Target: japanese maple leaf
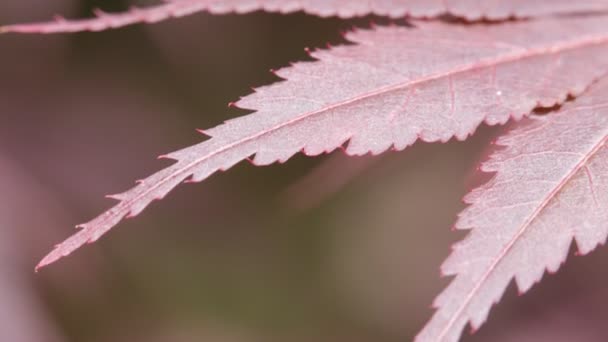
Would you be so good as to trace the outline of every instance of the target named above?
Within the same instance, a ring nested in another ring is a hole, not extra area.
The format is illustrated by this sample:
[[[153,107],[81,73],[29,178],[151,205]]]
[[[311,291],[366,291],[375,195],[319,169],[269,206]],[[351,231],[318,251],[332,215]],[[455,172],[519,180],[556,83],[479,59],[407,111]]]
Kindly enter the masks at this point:
[[[554,273],[566,259],[571,242],[575,240],[580,254],[586,254],[607,240],[608,228],[608,77],[574,102],[566,105],[559,112],[544,116],[533,116],[517,124],[513,131],[498,139],[497,145],[502,146],[482,167],[482,171],[495,173],[494,178],[464,198],[471,205],[461,213],[455,228],[471,230],[467,237],[455,246],[453,252],[441,267],[444,275],[455,275],[453,281],[435,301],[437,312],[417,337],[417,341],[457,341],[468,321],[475,330],[486,320],[491,305],[499,301],[510,281],[514,278],[520,293],[525,293],[535,282],[539,282],[545,270]]]
[[[351,155],[378,154],[390,148],[401,150],[420,139],[426,141],[446,141],[452,138],[465,139],[484,121],[490,124],[504,123],[511,117],[520,118],[539,106],[552,106],[565,100],[569,94],[578,95],[593,81],[608,71],[608,42],[607,15],[507,23],[500,25],[452,25],[440,22],[418,23],[418,28],[388,27],[350,33],[345,37],[358,45],[337,47],[327,51],[317,51],[310,54],[319,61],[301,63],[279,70],[276,74],[288,80],[260,88],[254,93],[238,101],[236,106],[258,110],[252,114],[228,121],[204,132],[212,138],[201,143],[164,156],[176,160],[175,164],[152,175],[127,192],[109,196],[120,201],[114,207],[81,227],[80,231],[60,245],[40,262],[39,267],[46,265],[70,253],[87,242],[93,242],[124,218],[137,215],[154,200],[162,198],[177,185],[185,180],[199,182],[219,170],[224,170],[253,155],[252,163],[262,165],[285,161],[299,151],[312,155],[329,152],[349,141],[345,152]]]
[[[277,71],[283,82],[263,87],[238,101],[235,106],[256,111],[203,132],[211,138],[196,145],[163,156],[177,162],[143,180],[129,191],[109,196],[120,202],[93,220],[79,226],[83,229],[62,243],[39,263],[40,268],[99,238],[126,217],[133,217],[184,181],[198,182],[247,158],[257,165],[283,162],[299,152],[314,156],[345,145],[347,155],[378,154],[390,148],[401,150],[419,140],[430,142],[467,138],[481,123],[498,124],[529,115],[535,108],[560,106],[569,96],[581,97],[548,116],[533,116],[516,124],[516,129],[497,140],[501,148],[482,166],[483,171],[496,173],[493,179],[464,198],[470,205],[460,216],[455,228],[473,230],[454,250],[442,267],[443,274],[455,276],[452,282],[435,301],[436,313],[419,334],[417,341],[456,341],[468,323],[476,330],[486,319],[492,304],[498,301],[513,278],[522,294],[541,278],[545,270],[556,271],[564,261],[573,238],[583,255],[605,241],[608,234],[608,110],[608,76],[583,95],[588,86],[608,73],[608,15],[554,16],[550,15],[608,11],[608,0],[523,0],[501,1],[463,0],[300,0],[171,0],[163,4],[115,14],[96,12],[96,18],[2,27],[0,32],[66,32],[115,28],[139,22],[154,22],[204,11],[212,13],[242,13],[258,10],[284,13],[301,10],[314,15],[348,17],[373,14],[395,17],[435,17],[448,14],[465,20],[521,18],[546,16],[550,18],[494,24],[451,24],[444,22],[412,22],[416,28],[386,27],[348,33],[345,38],[356,44],[310,53],[318,61],[301,63]]]
[[[95,31],[121,27],[141,22],[154,23],[174,17],[180,17],[204,11],[214,14],[237,13],[244,13],[260,10],[271,12],[288,13],[296,11],[303,11],[307,13],[324,17],[329,16],[337,16],[343,18],[373,14],[392,17],[434,17],[445,14],[449,14],[471,20],[487,19],[496,20],[512,17],[520,18],[563,13],[602,11],[608,10],[608,0],[502,0],[498,1],[476,0],[222,0],[169,0],[160,5],[142,8],[134,8],[124,13],[106,13],[100,10],[95,10],[96,18],[73,20],[66,20],[58,16],[55,21],[42,23],[13,25],[0,28],[0,32],[45,33]]]

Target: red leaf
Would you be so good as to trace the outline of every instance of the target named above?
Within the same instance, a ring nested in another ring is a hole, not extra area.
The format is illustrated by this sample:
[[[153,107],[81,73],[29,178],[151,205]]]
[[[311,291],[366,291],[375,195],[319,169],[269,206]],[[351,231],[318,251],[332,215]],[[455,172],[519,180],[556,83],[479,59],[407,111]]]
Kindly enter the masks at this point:
[[[608,10],[608,0],[518,0],[498,1],[476,0],[306,0],[295,1],[291,0],[229,0],[225,1],[211,0],[168,0],[167,3],[143,8],[135,8],[123,13],[106,13],[100,10],[95,11],[96,18],[69,20],[59,17],[51,22],[11,25],[0,28],[0,32],[47,33],[87,31],[97,31],[125,26],[137,23],[154,23],[171,18],[180,17],[204,11],[214,14],[237,13],[246,13],[258,10],[283,13],[300,11],[324,17],[335,16],[346,18],[371,14],[393,17],[409,16],[418,18],[425,17],[434,17],[447,13],[470,20],[490,19],[497,20],[515,17],[519,18],[564,13],[600,11]]]
[[[456,225],[456,229],[473,229],[467,237],[455,246],[452,254],[441,267],[445,275],[455,275],[454,280],[435,301],[436,313],[418,336],[416,341],[457,341],[468,321],[475,330],[485,321],[492,304],[498,302],[510,281],[514,278],[520,292],[525,293],[535,282],[539,282],[545,270],[555,272],[566,259],[573,237],[581,254],[586,254],[605,241],[608,234],[608,104],[608,79],[604,78],[592,90],[564,108],[558,113],[541,117],[535,116],[518,124],[516,129],[498,140],[498,145],[505,147],[494,154],[482,167],[482,171],[496,173],[491,181],[470,193],[464,200],[472,205],[462,212]]]
[[[608,41],[607,16],[564,18],[495,25],[451,25],[443,23],[419,23],[419,29],[388,27],[348,34],[346,38],[359,44],[311,53],[320,61],[299,63],[276,72],[287,81],[260,88],[256,92],[238,101],[239,107],[257,109],[255,113],[229,121],[205,132],[211,139],[168,155],[177,163],[149,177],[129,191],[111,197],[121,201],[102,215],[81,226],[82,230],[64,242],[40,262],[39,267],[46,265],[70,253],[82,245],[96,240],[126,216],[135,216],[154,200],[159,199],[184,180],[201,181],[219,170],[225,170],[242,160],[254,155],[253,164],[261,165],[285,161],[299,151],[311,156],[331,151],[350,140],[345,152],[351,155],[378,154],[391,147],[400,150],[412,144],[419,138],[425,141],[446,141],[453,137],[464,140],[484,120],[490,124],[504,123],[511,117],[520,118],[539,106],[552,106],[563,101],[569,94],[578,95],[594,80],[608,71]]]

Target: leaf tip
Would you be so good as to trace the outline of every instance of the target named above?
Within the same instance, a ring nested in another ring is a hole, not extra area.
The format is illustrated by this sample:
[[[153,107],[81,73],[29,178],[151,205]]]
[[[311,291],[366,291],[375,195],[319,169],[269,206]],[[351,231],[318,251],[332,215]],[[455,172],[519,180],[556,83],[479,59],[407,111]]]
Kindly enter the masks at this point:
[[[121,198],[119,194],[108,194],[104,196],[105,198],[117,200],[121,200]],[[76,226],[76,228],[81,228],[78,226]]]
[[[476,327],[472,325],[470,327],[469,333],[470,332],[471,335],[477,334],[476,333],[479,329],[479,327]]]
[[[196,129],[196,133],[197,131],[200,135],[201,134],[206,137],[211,137],[211,135],[204,129]],[[233,103],[229,103],[228,107],[234,106],[234,104]],[[161,158],[159,157],[159,159],[163,159]]]
[[[35,266],[34,271],[36,273],[38,273],[41,269],[58,260],[61,256],[57,254],[57,249],[56,247],[53,251],[48,254]]]
[[[106,12],[99,8],[94,8],[92,11],[93,14],[98,17],[103,17],[109,15]]]

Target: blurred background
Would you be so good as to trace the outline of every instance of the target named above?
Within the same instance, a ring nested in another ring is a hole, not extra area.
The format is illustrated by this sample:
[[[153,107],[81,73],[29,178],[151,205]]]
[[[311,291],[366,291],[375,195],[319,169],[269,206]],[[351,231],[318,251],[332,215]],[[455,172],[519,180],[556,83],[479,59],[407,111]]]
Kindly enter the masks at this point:
[[[54,245],[73,233],[73,226],[94,217],[113,203],[102,196],[131,188],[134,181],[168,164],[156,156],[203,140],[193,129],[210,127],[247,112],[227,108],[227,103],[249,93],[251,88],[278,81],[268,70],[287,66],[291,61],[310,60],[303,47],[322,48],[329,44],[344,44],[340,31],[387,21],[370,17],[353,20],[323,19],[298,13],[289,15],[257,14],[214,16],[201,14],[153,25],[138,25],[108,32],[61,35],[1,35],[0,45],[0,341],[28,342],[49,341],[201,341],[224,342],[267,341],[409,341],[432,314],[431,302],[450,280],[439,276],[439,267],[450,251],[450,245],[465,235],[449,230],[463,206],[461,197],[482,180],[475,172],[498,128],[483,127],[470,141],[444,144],[419,144],[407,150],[374,157],[347,158],[340,152],[318,158],[297,156],[285,164],[260,168],[243,163],[202,183],[184,185],[134,219],[125,221],[96,243],[35,274],[34,266]],[[584,257],[572,257],[556,275],[548,275],[524,297],[511,285],[501,304],[493,309],[489,322],[473,335],[466,333],[463,341],[606,341],[608,334],[608,277],[605,272],[608,252],[604,247]],[[0,24],[45,20],[60,12],[67,17],[87,17],[96,6],[108,11],[125,10],[130,5],[152,3],[113,0],[75,1],[4,0],[0,2]]]

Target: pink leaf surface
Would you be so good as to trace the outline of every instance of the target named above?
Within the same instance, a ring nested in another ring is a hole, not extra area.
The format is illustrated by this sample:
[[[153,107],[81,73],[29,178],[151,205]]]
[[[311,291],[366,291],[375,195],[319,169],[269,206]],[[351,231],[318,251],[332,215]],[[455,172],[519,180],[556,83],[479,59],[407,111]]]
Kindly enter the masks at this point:
[[[506,0],[496,1],[474,0],[309,0],[169,0],[163,4],[142,8],[135,8],[123,13],[106,13],[99,10],[95,12],[96,17],[88,19],[66,20],[60,17],[51,22],[12,25],[0,28],[0,32],[47,33],[87,31],[97,31],[125,26],[137,23],[152,23],[205,11],[213,14],[244,13],[260,10],[271,12],[288,13],[300,11],[324,17],[335,16],[346,18],[371,14],[393,17],[401,17],[406,15],[419,18],[426,17],[434,17],[447,13],[470,20],[479,20],[483,18],[493,20],[505,19],[511,17],[528,17],[564,13],[576,13],[608,10],[608,0],[534,0]]]
[[[93,242],[124,218],[137,215],[154,200],[162,198],[172,189],[185,180],[202,181],[218,170],[226,170],[242,160],[254,155],[252,162],[258,166],[285,161],[298,152],[315,155],[334,150],[349,141],[346,151],[348,155],[378,154],[390,148],[401,150],[420,139],[427,141],[447,141],[453,137],[464,140],[484,121],[490,124],[504,123],[512,117],[521,118],[538,106],[552,106],[563,101],[569,94],[578,95],[596,79],[608,71],[608,16],[586,17],[553,19],[495,25],[478,25],[464,26],[441,23],[420,23],[418,28],[388,27],[350,33],[345,37],[358,45],[338,47],[310,53],[319,61],[298,63],[278,71],[277,75],[288,80],[263,87],[238,101],[236,106],[258,110],[205,131],[211,139],[165,156],[177,162],[142,181],[130,191],[111,196],[120,202],[95,219],[80,226],[81,230],[59,246],[41,261],[38,267],[46,265],[70,253],[87,242]]]
[[[453,281],[435,301],[436,313],[417,337],[417,341],[457,341],[468,321],[475,330],[486,320],[490,307],[499,300],[513,277],[521,294],[526,292],[535,282],[539,282],[545,270],[555,272],[566,259],[572,239],[576,241],[579,253],[586,254],[605,241],[608,234],[608,144],[608,79],[604,78],[587,93],[572,103],[567,104],[559,113],[541,117],[535,116],[519,123],[516,129],[499,139],[496,144],[504,146],[482,165],[482,171],[495,173],[494,178],[464,198],[471,205],[461,213],[456,225],[457,229],[473,229],[465,239],[454,246],[453,252],[442,266],[442,273],[455,276]]]

